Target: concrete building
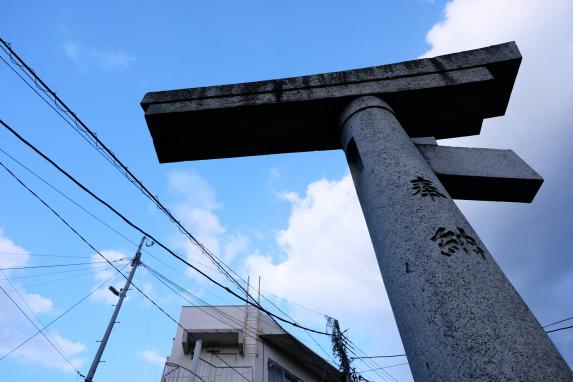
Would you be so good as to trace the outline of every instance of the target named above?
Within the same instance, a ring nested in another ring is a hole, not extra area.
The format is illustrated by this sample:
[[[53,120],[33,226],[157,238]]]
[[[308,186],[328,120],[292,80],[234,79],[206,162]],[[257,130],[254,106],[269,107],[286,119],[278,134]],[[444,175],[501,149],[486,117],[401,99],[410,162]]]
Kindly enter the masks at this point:
[[[171,354],[166,361],[161,382],[306,382],[341,382],[341,375],[337,369],[290,334],[268,316],[252,306],[183,306],[173,344]]]

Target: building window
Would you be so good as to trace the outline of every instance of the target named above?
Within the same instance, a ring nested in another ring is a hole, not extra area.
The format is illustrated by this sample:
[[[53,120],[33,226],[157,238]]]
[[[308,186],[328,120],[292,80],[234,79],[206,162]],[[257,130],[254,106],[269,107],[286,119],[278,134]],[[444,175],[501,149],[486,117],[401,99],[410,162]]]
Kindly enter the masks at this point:
[[[290,373],[282,367],[275,362],[269,359],[268,362],[268,382],[304,382],[299,378]]]

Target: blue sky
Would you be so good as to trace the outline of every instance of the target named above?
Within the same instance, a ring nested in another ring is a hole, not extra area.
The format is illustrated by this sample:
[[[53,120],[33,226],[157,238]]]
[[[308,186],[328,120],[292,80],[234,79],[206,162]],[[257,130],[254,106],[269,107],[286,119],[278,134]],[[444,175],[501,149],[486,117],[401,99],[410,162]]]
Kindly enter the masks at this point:
[[[139,103],[145,92],[269,79],[371,66],[516,40],[524,57],[507,115],[486,122],[481,136],[439,143],[513,149],[547,179],[533,204],[463,202],[459,205],[542,324],[573,315],[570,293],[573,287],[571,170],[573,133],[571,128],[573,92],[570,88],[573,53],[573,7],[567,0],[535,1],[454,0],[449,2],[415,0],[411,1],[313,1],[177,2],[127,1],[101,3],[4,1],[0,6],[0,33],[52,88],[197,236],[242,276],[262,277],[262,289],[341,320],[354,342],[369,354],[400,353],[402,348],[342,152],[308,153],[158,165]],[[6,67],[0,62],[0,116],[97,193],[192,260],[209,265],[155,207],[68,126]],[[91,251],[4,172],[0,176],[0,263],[3,268],[93,261]],[[176,326],[134,292],[127,299],[96,379],[159,381],[162,357],[169,354]],[[42,323],[46,324],[112,274],[101,264],[91,264],[70,273],[39,275],[53,270],[3,271]],[[86,373],[112,310],[113,296],[103,288],[51,327],[51,333],[78,369]],[[98,248],[113,258],[131,257],[136,247],[87,215],[0,153],[0,158],[60,212]],[[0,374],[17,382],[41,377],[45,381],[80,380],[42,338],[36,339],[0,363]],[[1,147],[137,244],[141,236],[104,210],[5,132],[0,130]],[[144,252],[142,260],[214,305],[238,302],[207,284],[155,246]],[[0,295],[0,350],[2,354],[35,331],[4,295]],[[176,318],[183,303],[141,268],[135,281]],[[312,328],[324,329],[324,318],[296,305],[277,300],[294,317]],[[573,334],[570,329],[551,336],[569,364],[573,364]],[[387,369],[399,381],[412,380],[406,365]],[[308,346],[315,346],[306,335],[293,330]],[[0,285],[12,294],[12,286],[2,279]],[[377,381],[384,377],[372,373],[364,375]],[[357,370],[370,368],[357,362]],[[395,361],[379,361],[383,367]]]

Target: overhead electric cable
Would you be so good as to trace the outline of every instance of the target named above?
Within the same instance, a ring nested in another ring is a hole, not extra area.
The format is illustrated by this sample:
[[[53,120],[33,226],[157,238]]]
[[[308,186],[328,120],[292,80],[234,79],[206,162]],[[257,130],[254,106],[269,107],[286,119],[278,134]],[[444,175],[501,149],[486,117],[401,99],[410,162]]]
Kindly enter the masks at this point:
[[[0,166],[2,167],[17,181],[47,208],[57,217],[77,236],[97,254],[107,262],[120,274],[125,278],[128,279],[119,269],[98,250],[82,235],[74,228],[57,212],[32,190],[9,169],[0,161]],[[185,330],[176,320],[136,285],[132,280],[130,285],[140,293],[165,315]],[[245,379],[249,382],[252,382],[221,358],[215,354],[215,356],[228,366],[234,370]],[[76,370],[81,377],[85,378],[85,376]],[[42,332],[41,332],[44,336],[46,335]]]
[[[105,269],[109,266],[106,263],[104,266],[92,267],[90,266],[86,267],[82,267],[78,269],[74,269],[61,271],[49,272],[38,273],[15,276],[5,277],[0,280],[11,280],[27,278],[32,278],[48,276],[65,273],[71,273],[82,272],[87,270],[96,271]]]
[[[71,175],[51,159],[23,137],[10,126],[0,119],[0,124],[3,126],[22,142],[47,161],[70,180],[79,187],[99,202],[109,209],[127,224],[142,234],[148,237],[173,256],[202,275],[210,281],[242,301],[253,306],[269,315],[274,317],[281,321],[293,326],[316,333],[330,336],[330,334],[325,332],[305,327],[294,322],[283,318],[269,311],[258,304],[250,301],[250,298],[244,298],[226,286],[215,280],[210,276],[189,262],[169,248],[155,237],[138,226],[112,206],[101,198]],[[15,177],[15,175],[3,165],[2,165],[11,175]],[[28,189],[19,179],[17,180]]]
[[[573,325],[570,326],[564,327],[563,327],[551,330],[546,331],[547,334],[560,331],[565,330],[567,330],[573,328]]]
[[[119,272],[118,268],[104,256],[92,245],[61,216],[54,210],[42,199],[28,187],[0,161],[0,165],[25,188],[64,223],[67,227],[83,241],[96,253],[100,256],[117,271]],[[128,220],[117,212],[109,205],[94,194],[88,189],[72,177],[46,156],[26,141],[24,142],[71,180],[99,201],[105,205],[126,221]],[[316,331],[312,329],[306,328],[296,323],[292,323],[256,305],[253,305],[258,309],[282,321],[303,329],[322,334],[330,335],[329,333]],[[138,287],[132,283],[132,286],[136,289],[155,306],[172,320],[178,322],[172,317],[150,298]],[[146,235],[163,248],[176,257],[179,257],[151,235]],[[250,303],[250,301],[246,300],[232,291],[218,283],[214,282],[219,286],[245,302]],[[18,134],[0,119],[0,124],[7,128],[21,139],[23,139]],[[194,269],[211,280],[211,278],[184,260],[180,259]],[[138,226],[133,227],[140,230]],[[124,278],[127,276],[121,274]]]
[[[239,282],[224,268],[227,267],[235,276],[239,276],[234,271],[211,252],[192,234],[184,227],[181,223],[159,200],[155,195],[150,192],[147,188],[119,159],[97,136],[55,93],[45,83],[13,50],[9,44],[0,38],[4,51],[8,50],[9,57],[20,69],[24,68],[27,70],[26,75],[33,80],[35,85],[41,90],[52,97],[55,105],[68,116],[72,117],[76,128],[80,126],[93,140],[97,149],[101,148],[114,162],[115,167],[123,173],[130,182],[138,187],[142,193],[155,203],[158,208],[167,215],[170,220],[175,224],[182,233],[186,234],[189,238],[218,268],[228,279],[232,281],[242,290],[246,293],[248,304],[250,296],[252,301],[251,305],[257,306],[261,309],[264,309],[256,300],[249,295],[249,291],[243,288],[240,282]],[[302,327],[291,320],[282,320],[296,327]],[[58,113],[63,119],[67,119],[62,114]]]
[[[45,184],[60,195],[93,218],[124,239],[135,246],[137,246],[137,243],[129,238],[107,223],[63,192],[49,182],[27,166],[17,159],[12,155],[5,151],[4,149],[0,148],[0,152],[2,153],[28,172]]]
[[[53,324],[63,317],[88,298],[99,289],[110,281],[118,275],[115,272],[113,275],[94,288],[91,292],[83,297],[64,311],[51,321],[40,329],[39,329],[32,335],[18,345],[13,348],[5,354],[0,357],[0,361],[7,357],[27,343],[39,334],[49,328]],[[125,264],[120,270],[120,271],[124,269],[128,264]]]
[[[58,193],[92,217],[119,235],[132,244],[136,245],[137,244],[102,220],[61,191],[28,167],[0,147],[0,153],[2,153],[28,172]],[[151,253],[150,251],[144,250],[151,257],[178,273],[180,272]],[[67,279],[67,277],[61,279],[52,281],[39,283],[30,285],[31,286],[35,286]],[[266,296],[262,295],[263,299],[265,299],[275,307],[277,306],[269,299]],[[209,269],[216,270],[202,263],[195,261],[197,263]],[[293,303],[294,304],[302,307],[308,310],[311,310],[299,304]],[[275,297],[288,301],[286,299],[276,295]],[[281,313],[285,314],[284,312],[276,307]],[[18,276],[21,277],[33,277],[31,276]],[[315,311],[312,311],[318,314],[323,315]],[[67,273],[72,271],[63,271]],[[241,277],[239,280],[244,281]],[[287,315],[288,318],[292,319],[292,318]],[[306,332],[309,336],[310,336],[310,333]]]
[[[17,308],[27,319],[37,330],[39,330],[46,340],[66,362],[81,378],[85,376],[76,368],[73,365],[65,354],[60,350],[58,348],[48,337],[38,326],[22,309],[18,304],[5,290],[1,285],[0,290],[8,297]]]
[[[557,321],[553,322],[543,326],[543,328],[546,328],[560,323],[568,321],[573,319],[573,316]]]
[[[97,264],[106,263],[104,262],[98,261],[96,262],[71,263],[63,264],[38,265],[36,266],[28,266],[10,267],[0,268],[1,271],[6,270],[19,270],[30,269],[45,268],[64,267],[71,266],[86,265]],[[123,259],[111,260],[111,262],[117,262],[126,261],[126,259],[122,258]],[[1,166],[5,168],[2,163]]]
[[[266,343],[257,336],[263,334],[265,334],[257,328],[247,325],[244,328],[244,322],[232,316],[215,306],[209,304],[204,300],[199,297],[194,295],[183,287],[174,282],[170,279],[143,262],[142,261],[141,266],[148,271],[161,283],[178,296],[189,303],[196,304],[191,300],[195,300],[204,306],[192,305],[200,310],[214,319],[222,323],[230,328],[239,330],[246,337],[252,338],[256,341],[262,344]],[[315,363],[310,362],[312,365],[325,367],[330,363],[324,360],[324,365],[318,365]]]
[[[37,317],[35,312],[30,306],[27,301],[18,290],[14,284],[8,279],[6,279],[7,282],[18,297],[26,308],[27,308],[30,315],[33,319],[35,319],[34,323],[36,323],[39,325],[43,325],[39,318]],[[46,333],[46,335],[63,354],[64,352],[60,346],[58,342],[54,339],[50,333]],[[5,278],[6,276],[5,272],[0,270],[0,272]]]
[[[406,365],[408,364],[408,362],[404,362],[404,363],[395,364],[381,367],[373,369],[359,371],[359,373],[372,372],[372,371],[383,370],[399,366]]]
[[[48,100],[41,95],[36,88],[47,94],[45,90],[41,88],[31,75],[23,69],[23,65],[20,64],[15,61],[10,54],[4,47],[0,47],[3,51],[8,53],[11,61],[15,64],[25,73],[27,77],[31,78],[34,83],[34,87],[23,77],[19,74],[17,70],[12,67],[4,58],[0,56],[0,60],[4,62],[25,84],[57,114],[80,135],[87,142],[98,151],[98,149],[89,139],[83,132],[76,123],[70,121],[57,109],[60,109],[56,102],[53,106],[51,100]],[[116,165],[111,158],[108,158],[100,152],[108,161],[111,164],[115,167]]]
[[[258,340],[252,333],[245,332],[242,328],[244,325],[243,321],[224,312],[217,307],[207,303],[206,301],[197,296],[196,296],[183,287],[179,285],[150,266],[142,262],[141,265],[154,277],[167,288],[187,302],[193,304],[208,315],[231,328],[241,330],[245,336],[254,338]],[[254,334],[263,334],[262,332],[255,328],[247,326]],[[195,305],[197,303],[201,304],[208,308],[212,309],[211,313],[208,309],[203,309],[203,306]]]
[[[40,282],[22,285],[23,288],[29,288],[38,287],[36,286],[51,284],[61,282],[74,278],[83,277],[93,275],[97,272],[99,271],[96,270],[92,270],[84,272],[83,272],[69,276],[59,278]]]
[[[206,247],[192,234],[184,227],[181,223],[159,200],[128,168],[99,138],[96,133],[91,130],[47,85],[23,60],[12,48],[10,44],[0,38],[0,43],[3,45],[2,50],[8,53],[10,60],[16,64],[30,78],[40,90],[52,97],[54,104],[63,112],[73,120],[76,126],[79,127],[89,135],[95,144],[96,149],[109,158],[113,161],[113,165],[134,185],[163,212],[166,214],[170,221],[174,223],[182,233],[186,235],[200,250],[204,254],[210,259],[227,278],[235,283],[239,289],[246,293],[248,297],[251,297],[243,287],[229,272],[229,271],[238,276],[234,271]],[[67,119],[59,113],[62,118]]]
[[[397,354],[395,355],[388,355],[370,356],[365,356],[349,357],[352,359],[368,359],[385,358],[404,357],[407,355],[405,354]]]
[[[0,251],[0,255],[11,255],[37,257],[43,257],[64,258],[78,258],[76,259],[85,258],[89,258],[89,256],[80,256],[58,255],[40,254],[32,253],[20,252],[4,251]]]
[[[368,367],[377,370],[373,370],[375,373],[377,375],[385,381],[388,376],[392,381],[396,381],[395,377],[387,371],[382,368],[374,359],[364,358],[357,358],[361,362]],[[348,338],[348,336],[343,332],[343,337],[348,347],[349,352],[354,356],[358,357],[358,353],[362,354],[362,355],[367,357],[368,355]]]

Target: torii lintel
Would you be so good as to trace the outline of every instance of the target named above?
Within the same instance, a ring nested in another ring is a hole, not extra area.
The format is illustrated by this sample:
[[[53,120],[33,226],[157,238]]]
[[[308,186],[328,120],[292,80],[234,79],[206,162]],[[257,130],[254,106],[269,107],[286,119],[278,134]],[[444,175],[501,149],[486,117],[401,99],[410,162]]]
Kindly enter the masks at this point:
[[[479,135],[483,119],[504,115],[522,57],[515,43],[511,42],[480,49],[387,65],[330,73],[256,82],[146,93],[141,103],[160,163],[183,161],[320,150],[340,149],[338,118],[344,108],[352,99],[366,95],[380,96],[390,104],[408,135],[412,137],[434,136],[438,139],[474,135]]]

